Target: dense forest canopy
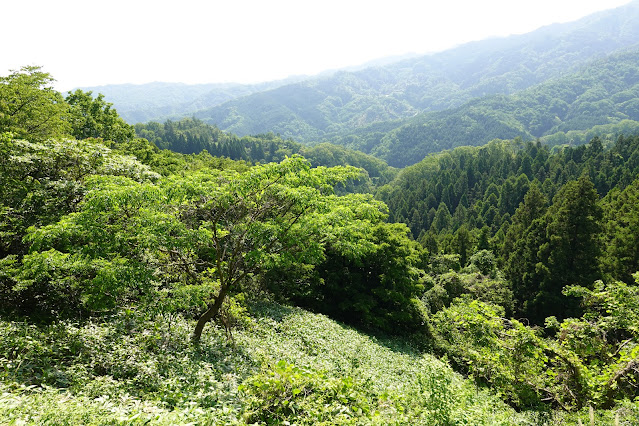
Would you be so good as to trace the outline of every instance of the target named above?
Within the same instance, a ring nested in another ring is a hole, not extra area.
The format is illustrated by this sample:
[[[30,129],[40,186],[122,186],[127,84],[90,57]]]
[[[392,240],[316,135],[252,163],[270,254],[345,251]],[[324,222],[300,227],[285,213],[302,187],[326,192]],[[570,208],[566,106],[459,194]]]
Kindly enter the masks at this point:
[[[468,121],[483,102],[504,103],[513,116],[551,138],[528,141],[521,137],[481,144],[480,135],[456,126],[447,130],[461,139],[475,135],[477,143],[433,153],[401,171],[365,153],[325,143],[309,147],[272,132],[239,137],[195,118],[128,125],[104,97],[77,89],[64,96],[52,88],[53,78],[38,67],[25,67],[0,78],[0,335],[0,418],[9,422],[83,421],[108,422],[279,424],[389,424],[546,424],[597,419],[631,422],[638,417],[639,332],[639,136],[620,130],[632,127],[637,53],[631,51],[602,60],[573,75],[511,95],[473,101],[452,112]],[[605,110],[615,127],[574,147],[558,136],[576,128],[588,134],[599,124],[597,110]],[[427,135],[426,127],[416,127],[415,137]],[[545,121],[545,107],[557,119]]]
[[[327,143],[321,144],[311,147],[306,146],[289,139],[285,139],[271,132],[264,134],[240,137],[230,133],[224,132],[215,126],[209,125],[195,118],[176,121],[167,120],[163,123],[152,122],[144,124],[139,123],[134,126],[137,135],[150,141],[160,148],[187,154],[200,153],[203,149],[215,156],[252,162],[276,162],[294,154],[299,154],[310,160],[315,166],[323,165],[329,167],[339,165],[352,165],[366,170],[371,178],[381,178],[385,183],[394,175],[394,171],[383,161],[358,151]]]

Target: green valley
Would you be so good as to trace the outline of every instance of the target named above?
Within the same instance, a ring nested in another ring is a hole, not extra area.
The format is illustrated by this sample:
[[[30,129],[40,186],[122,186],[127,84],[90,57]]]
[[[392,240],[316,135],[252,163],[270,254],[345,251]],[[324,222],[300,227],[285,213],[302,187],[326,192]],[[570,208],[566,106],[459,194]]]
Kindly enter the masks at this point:
[[[412,57],[374,67],[251,85],[176,85],[160,83],[57,92],[52,75],[31,64],[0,77],[0,424],[14,425],[636,425],[639,421],[639,23],[639,1],[622,7],[522,35],[476,42],[435,54]]]

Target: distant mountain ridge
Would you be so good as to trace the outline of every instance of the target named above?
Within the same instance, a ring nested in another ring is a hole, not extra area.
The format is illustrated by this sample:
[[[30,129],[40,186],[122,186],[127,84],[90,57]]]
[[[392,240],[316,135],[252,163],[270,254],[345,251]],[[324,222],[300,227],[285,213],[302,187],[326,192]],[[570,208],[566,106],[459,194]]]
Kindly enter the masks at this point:
[[[559,78],[553,79],[510,95],[497,94],[473,99],[458,107],[445,110],[423,113],[409,119],[392,123],[378,123],[344,136],[337,136],[332,139],[333,143],[366,152],[384,160],[391,166],[402,167],[418,162],[428,154],[460,146],[481,146],[494,139],[512,139],[518,137],[528,140],[541,139],[550,145],[583,143],[587,140],[573,140],[567,135],[576,131],[587,131],[598,125],[602,133],[635,133],[639,128],[639,47],[595,60],[573,73]]]
[[[240,135],[272,131],[302,142],[330,140],[336,136],[350,133],[355,129],[375,123],[409,118],[423,112],[443,110],[459,106],[473,98],[497,94],[511,94],[548,80],[569,73],[590,60],[601,57],[639,42],[639,2],[635,1],[623,7],[598,13],[572,23],[551,25],[527,34],[470,43],[446,51],[355,72],[338,72],[331,76],[311,79],[233,100],[218,106],[197,112],[195,117]]]
[[[86,87],[79,87],[85,91],[91,91],[95,94],[100,93],[104,94],[107,101],[113,103],[119,114],[124,120],[131,124],[156,120],[162,120],[169,117],[184,116],[199,110],[224,103],[233,99],[306,79],[308,76],[294,76],[281,80],[252,84],[226,83],[196,84],[156,82],[141,84],[122,84]]]
[[[547,104],[560,89],[543,86],[541,95],[531,88],[570,76],[587,79],[584,66],[636,46],[639,42],[639,0],[635,0],[625,6],[594,14],[571,23],[550,25],[526,34],[469,43],[446,51],[355,71],[339,71],[311,78],[300,78],[254,86],[218,85],[190,87],[181,94],[173,87],[151,99],[150,106],[136,110],[132,99],[125,96],[117,101],[102,90],[108,100],[131,122],[131,117],[139,117],[140,121],[191,116],[240,136],[272,132],[297,141],[311,144],[328,141],[373,154],[399,168],[417,162],[427,153],[462,145],[479,145],[496,138],[552,136],[552,132],[565,132],[634,119],[634,113],[627,114],[621,106],[599,108],[615,112],[610,121],[589,114],[587,119],[553,116]],[[572,103],[587,90],[583,83],[581,92],[573,98],[558,95],[562,109],[579,106]],[[616,90],[590,94],[599,102],[616,101],[608,97],[617,94]],[[511,98],[521,93],[534,99]],[[525,114],[534,116],[544,123],[537,123]],[[169,103],[171,95],[181,102]]]

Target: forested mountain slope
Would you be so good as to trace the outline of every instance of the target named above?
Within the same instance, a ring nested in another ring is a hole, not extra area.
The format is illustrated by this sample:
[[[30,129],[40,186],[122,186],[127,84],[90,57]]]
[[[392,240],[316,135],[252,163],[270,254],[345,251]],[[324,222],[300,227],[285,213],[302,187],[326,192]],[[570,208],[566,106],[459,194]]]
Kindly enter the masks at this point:
[[[472,43],[439,53],[357,72],[339,72],[329,77],[313,79],[240,98],[215,107],[197,112],[194,116],[240,135],[255,134],[271,131],[302,142],[326,140],[341,134],[372,123],[408,118],[425,111],[437,111],[457,107],[470,99],[495,94],[510,94],[555,77],[564,75],[583,63],[639,42],[639,2],[633,2],[627,6],[593,15],[573,23],[548,26],[528,34]]]
[[[396,175],[396,170],[388,166],[384,161],[359,151],[327,143],[309,147],[290,140],[285,140],[271,132],[263,134],[239,137],[231,133],[222,131],[218,128],[197,119],[186,118],[179,121],[168,120],[163,123],[151,122],[144,124],[139,123],[134,126],[137,135],[148,140],[160,148],[186,154],[196,154],[206,150],[209,154],[234,160],[243,160],[251,163],[281,161],[288,156],[299,154],[310,160],[312,165],[330,167],[340,165],[350,165],[364,169],[375,184],[385,184]]]
[[[390,220],[407,223],[416,238],[424,237],[425,232],[437,235],[451,233],[463,226],[478,231],[485,227],[489,237],[502,235],[499,231],[506,232],[513,216],[533,182],[539,185],[547,199],[551,200],[565,183],[585,175],[589,177],[598,193],[602,197],[615,188],[624,188],[639,176],[639,137],[622,137],[615,140],[604,141],[595,137],[589,144],[571,148],[567,147],[555,153],[539,142],[495,141],[481,147],[464,147],[429,155],[417,164],[404,168],[390,184],[380,187],[376,195],[390,207]]]
[[[542,291],[544,284],[556,280],[566,280],[555,286],[556,298],[564,285],[581,282],[592,282],[606,273],[630,283],[634,272],[639,271],[639,259],[636,254],[637,234],[635,226],[639,213],[632,199],[636,199],[639,170],[639,137],[622,137],[607,143],[608,150],[597,137],[588,144],[551,153],[547,147],[539,143],[493,142],[483,147],[463,147],[429,156],[419,163],[403,169],[391,184],[379,188],[378,197],[389,206],[392,220],[403,222],[409,225],[413,233],[431,253],[449,253],[458,255],[463,267],[476,250],[486,249],[493,251],[512,285],[519,305],[514,308],[527,318],[538,322],[550,315],[566,315],[568,307],[561,309],[552,301],[535,301],[535,296],[524,291]],[[557,261],[560,256],[564,267],[572,261],[579,263],[579,272],[559,268],[541,273],[539,268]],[[563,238],[570,239],[570,248],[559,243]],[[622,200],[625,206],[615,205],[614,199]],[[566,217],[557,217],[562,208]],[[580,259],[580,252],[591,260]]]
[[[582,141],[571,140],[567,133],[588,130],[595,126],[603,126],[598,131],[618,134],[637,130],[639,117],[639,51],[637,48],[600,59],[584,66],[572,74],[546,82],[511,95],[495,95],[474,99],[459,107],[443,111],[422,114],[404,122],[390,123],[380,130],[381,125],[375,125],[368,129],[361,129],[351,135],[335,138],[334,142],[370,153],[385,160],[392,166],[401,167],[420,161],[426,154],[466,145],[481,146],[493,139],[511,139],[519,136],[526,140],[541,138],[552,145]]]

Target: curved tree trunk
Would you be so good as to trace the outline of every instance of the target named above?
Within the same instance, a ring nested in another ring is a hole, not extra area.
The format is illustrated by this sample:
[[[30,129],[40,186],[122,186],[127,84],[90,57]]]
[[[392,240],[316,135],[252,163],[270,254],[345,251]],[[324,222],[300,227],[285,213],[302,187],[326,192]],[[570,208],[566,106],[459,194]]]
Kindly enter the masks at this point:
[[[197,344],[199,343],[204,326],[211,320],[217,316],[224,300],[229,290],[230,285],[224,285],[220,287],[220,291],[215,299],[215,300],[198,320],[192,336],[193,343]]]

